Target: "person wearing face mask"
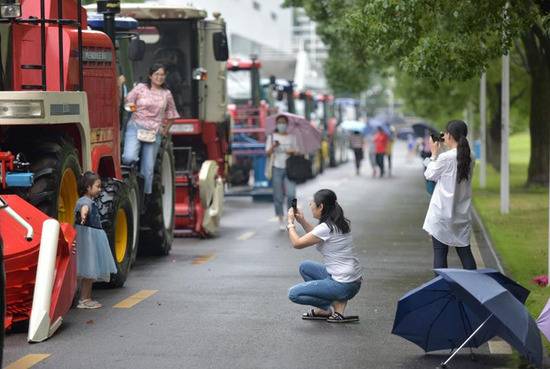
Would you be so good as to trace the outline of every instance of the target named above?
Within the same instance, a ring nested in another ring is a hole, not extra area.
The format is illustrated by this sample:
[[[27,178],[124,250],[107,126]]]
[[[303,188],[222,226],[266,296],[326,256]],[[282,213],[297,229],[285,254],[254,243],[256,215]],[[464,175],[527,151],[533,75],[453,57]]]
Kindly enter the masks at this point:
[[[286,171],[286,161],[289,156],[297,153],[297,141],[295,136],[288,133],[288,118],[282,114],[276,118],[276,131],[271,135],[269,135],[266,141],[266,151],[267,155],[272,155],[272,175],[273,197],[275,211],[276,215],[279,219],[279,227],[282,231],[286,230],[284,219],[284,212],[283,205],[286,194],[287,204],[287,209],[291,209],[292,201],[296,196],[296,183],[288,179]]]

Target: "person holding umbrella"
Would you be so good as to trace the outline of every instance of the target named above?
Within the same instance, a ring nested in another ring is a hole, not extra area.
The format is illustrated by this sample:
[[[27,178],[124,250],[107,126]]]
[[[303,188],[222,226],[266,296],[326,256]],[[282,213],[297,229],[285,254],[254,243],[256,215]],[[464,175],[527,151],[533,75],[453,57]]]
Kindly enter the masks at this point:
[[[449,246],[455,247],[464,269],[477,269],[476,263],[470,248],[471,223],[470,219],[472,190],[471,181],[473,165],[470,148],[467,138],[467,124],[460,120],[451,120],[447,125],[442,138],[431,136],[430,140],[432,157],[425,159],[428,163],[424,173],[426,180],[437,182],[434,189],[424,223],[423,229],[431,235],[434,249],[434,269],[447,268],[447,257]],[[441,154],[441,140],[450,149]]]
[[[364,145],[364,139],[361,131],[352,131],[352,134],[350,138],[350,146],[354,152],[356,171],[356,175],[360,175],[361,163],[364,157],[364,153],[363,149]]]
[[[287,230],[284,221],[283,203],[286,195],[287,201],[287,209],[291,209],[292,201],[296,196],[296,183],[288,178],[286,172],[286,162],[289,156],[296,154],[298,151],[296,136],[288,132],[289,119],[284,115],[280,115],[275,118],[276,126],[275,131],[267,137],[266,144],[266,154],[270,156],[271,170],[271,177],[273,188],[273,198],[275,211],[276,215],[279,219],[279,227],[282,231]]]

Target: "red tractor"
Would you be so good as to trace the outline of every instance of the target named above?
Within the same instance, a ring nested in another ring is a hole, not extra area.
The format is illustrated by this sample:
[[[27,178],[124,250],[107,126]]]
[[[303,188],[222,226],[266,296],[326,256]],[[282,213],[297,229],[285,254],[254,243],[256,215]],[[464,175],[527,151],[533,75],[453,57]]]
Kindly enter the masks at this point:
[[[188,6],[177,5],[137,4],[123,3],[121,14],[138,20],[139,43],[134,49],[141,50],[139,57],[134,59],[132,64],[135,81],[147,79],[147,72],[152,63],[163,63],[167,72],[167,86],[172,92],[181,119],[177,119],[171,129],[171,133],[175,156],[176,192],[175,235],[197,235],[203,237],[217,234],[223,208],[226,155],[229,149],[229,122],[227,118],[226,85],[226,71],[225,64],[228,57],[228,50],[224,20],[216,13],[213,19],[208,19],[205,11]]]
[[[262,87],[260,81],[260,75],[261,63],[254,57],[250,59],[232,59],[227,62],[228,76],[228,90],[229,104],[228,109],[231,119],[231,127],[232,139],[231,143],[232,153],[230,168],[230,185],[235,186],[247,186],[250,180],[250,172],[254,172],[254,186],[252,190],[232,192],[236,195],[252,195],[254,199],[262,199],[271,196],[269,181],[265,178],[264,169],[266,160],[265,149],[265,124],[268,114],[273,113],[262,96]]]
[[[70,307],[76,290],[76,265],[74,245],[74,208],[78,198],[77,183],[83,171],[92,170],[102,176],[103,190],[97,201],[116,264],[118,273],[112,275],[110,286],[123,286],[139,246],[158,254],[167,254],[171,248],[172,232],[170,221],[174,206],[172,198],[162,195],[173,188],[173,172],[169,140],[165,140],[160,151],[155,175],[156,197],[145,210],[142,206],[142,180],[132,168],[125,170],[120,166],[121,130],[119,117],[120,99],[117,82],[116,57],[112,39],[106,33],[88,30],[87,14],[78,0],[23,0],[0,4],[0,41],[2,53],[0,71],[0,156],[1,168],[0,235],[4,242],[4,261],[6,272],[6,304],[5,327],[9,328],[13,323],[30,319],[29,341],[42,341],[53,333]],[[109,16],[116,14],[118,1],[100,1],[99,10]]]

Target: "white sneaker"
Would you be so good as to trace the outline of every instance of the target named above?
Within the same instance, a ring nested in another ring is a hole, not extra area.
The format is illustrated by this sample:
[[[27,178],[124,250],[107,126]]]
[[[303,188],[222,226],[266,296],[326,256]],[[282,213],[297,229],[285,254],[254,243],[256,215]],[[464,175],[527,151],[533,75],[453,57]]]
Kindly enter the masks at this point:
[[[284,222],[285,221],[281,221],[280,223],[279,221],[279,230],[284,231],[286,231],[286,226]]]

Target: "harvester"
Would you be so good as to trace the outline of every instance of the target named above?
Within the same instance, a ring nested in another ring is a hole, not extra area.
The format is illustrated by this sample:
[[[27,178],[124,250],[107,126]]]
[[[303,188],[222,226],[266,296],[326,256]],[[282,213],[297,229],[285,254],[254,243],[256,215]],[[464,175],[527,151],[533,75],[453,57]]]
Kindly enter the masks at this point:
[[[232,153],[230,167],[229,183],[234,187],[230,194],[236,196],[251,196],[255,200],[263,201],[272,199],[272,191],[270,182],[265,176],[266,155],[265,150],[266,135],[265,130],[267,117],[270,112],[270,107],[262,97],[262,87],[260,81],[261,62],[254,57],[250,59],[231,59],[227,62],[228,76],[228,88],[229,104],[228,109],[231,119],[231,149]],[[253,173],[253,185],[249,186],[251,173]]]
[[[160,151],[154,179],[160,201],[152,201],[145,210],[142,206],[142,178],[131,168],[122,168],[120,163],[121,137],[119,88],[117,84],[116,55],[112,40],[106,33],[88,30],[87,15],[79,0],[23,0],[0,5],[0,62],[0,153],[1,173],[0,193],[7,210],[0,211],[0,234],[4,242],[4,262],[6,273],[6,310],[4,325],[8,329],[15,323],[30,320],[28,340],[33,342],[45,340],[60,326],[63,316],[71,306],[76,290],[76,273],[74,217],[73,210],[78,198],[77,183],[83,171],[92,170],[102,177],[103,189],[97,202],[117,267],[117,273],[112,275],[110,285],[115,287],[124,285],[139,245],[161,255],[170,251],[172,230],[163,219],[171,218],[174,206],[172,197],[163,195],[173,184],[173,171],[170,165],[170,147],[167,138]],[[116,14],[118,1],[99,1],[99,11],[110,16]],[[146,221],[140,225],[140,214],[147,214]]]
[[[134,18],[140,23],[137,32],[139,39],[133,41],[132,50],[137,50],[137,55],[133,55],[131,65],[135,82],[145,81],[150,66],[154,63],[164,64],[167,74],[166,86],[171,90],[181,119],[177,119],[171,129],[171,136],[175,159],[176,186],[175,235],[193,235],[208,237],[217,234],[223,209],[226,158],[229,148],[229,120],[227,116],[226,85],[226,62],[228,58],[228,47],[224,21],[217,12],[213,18],[207,19],[207,12],[191,6],[123,3],[121,7],[121,15]]]

